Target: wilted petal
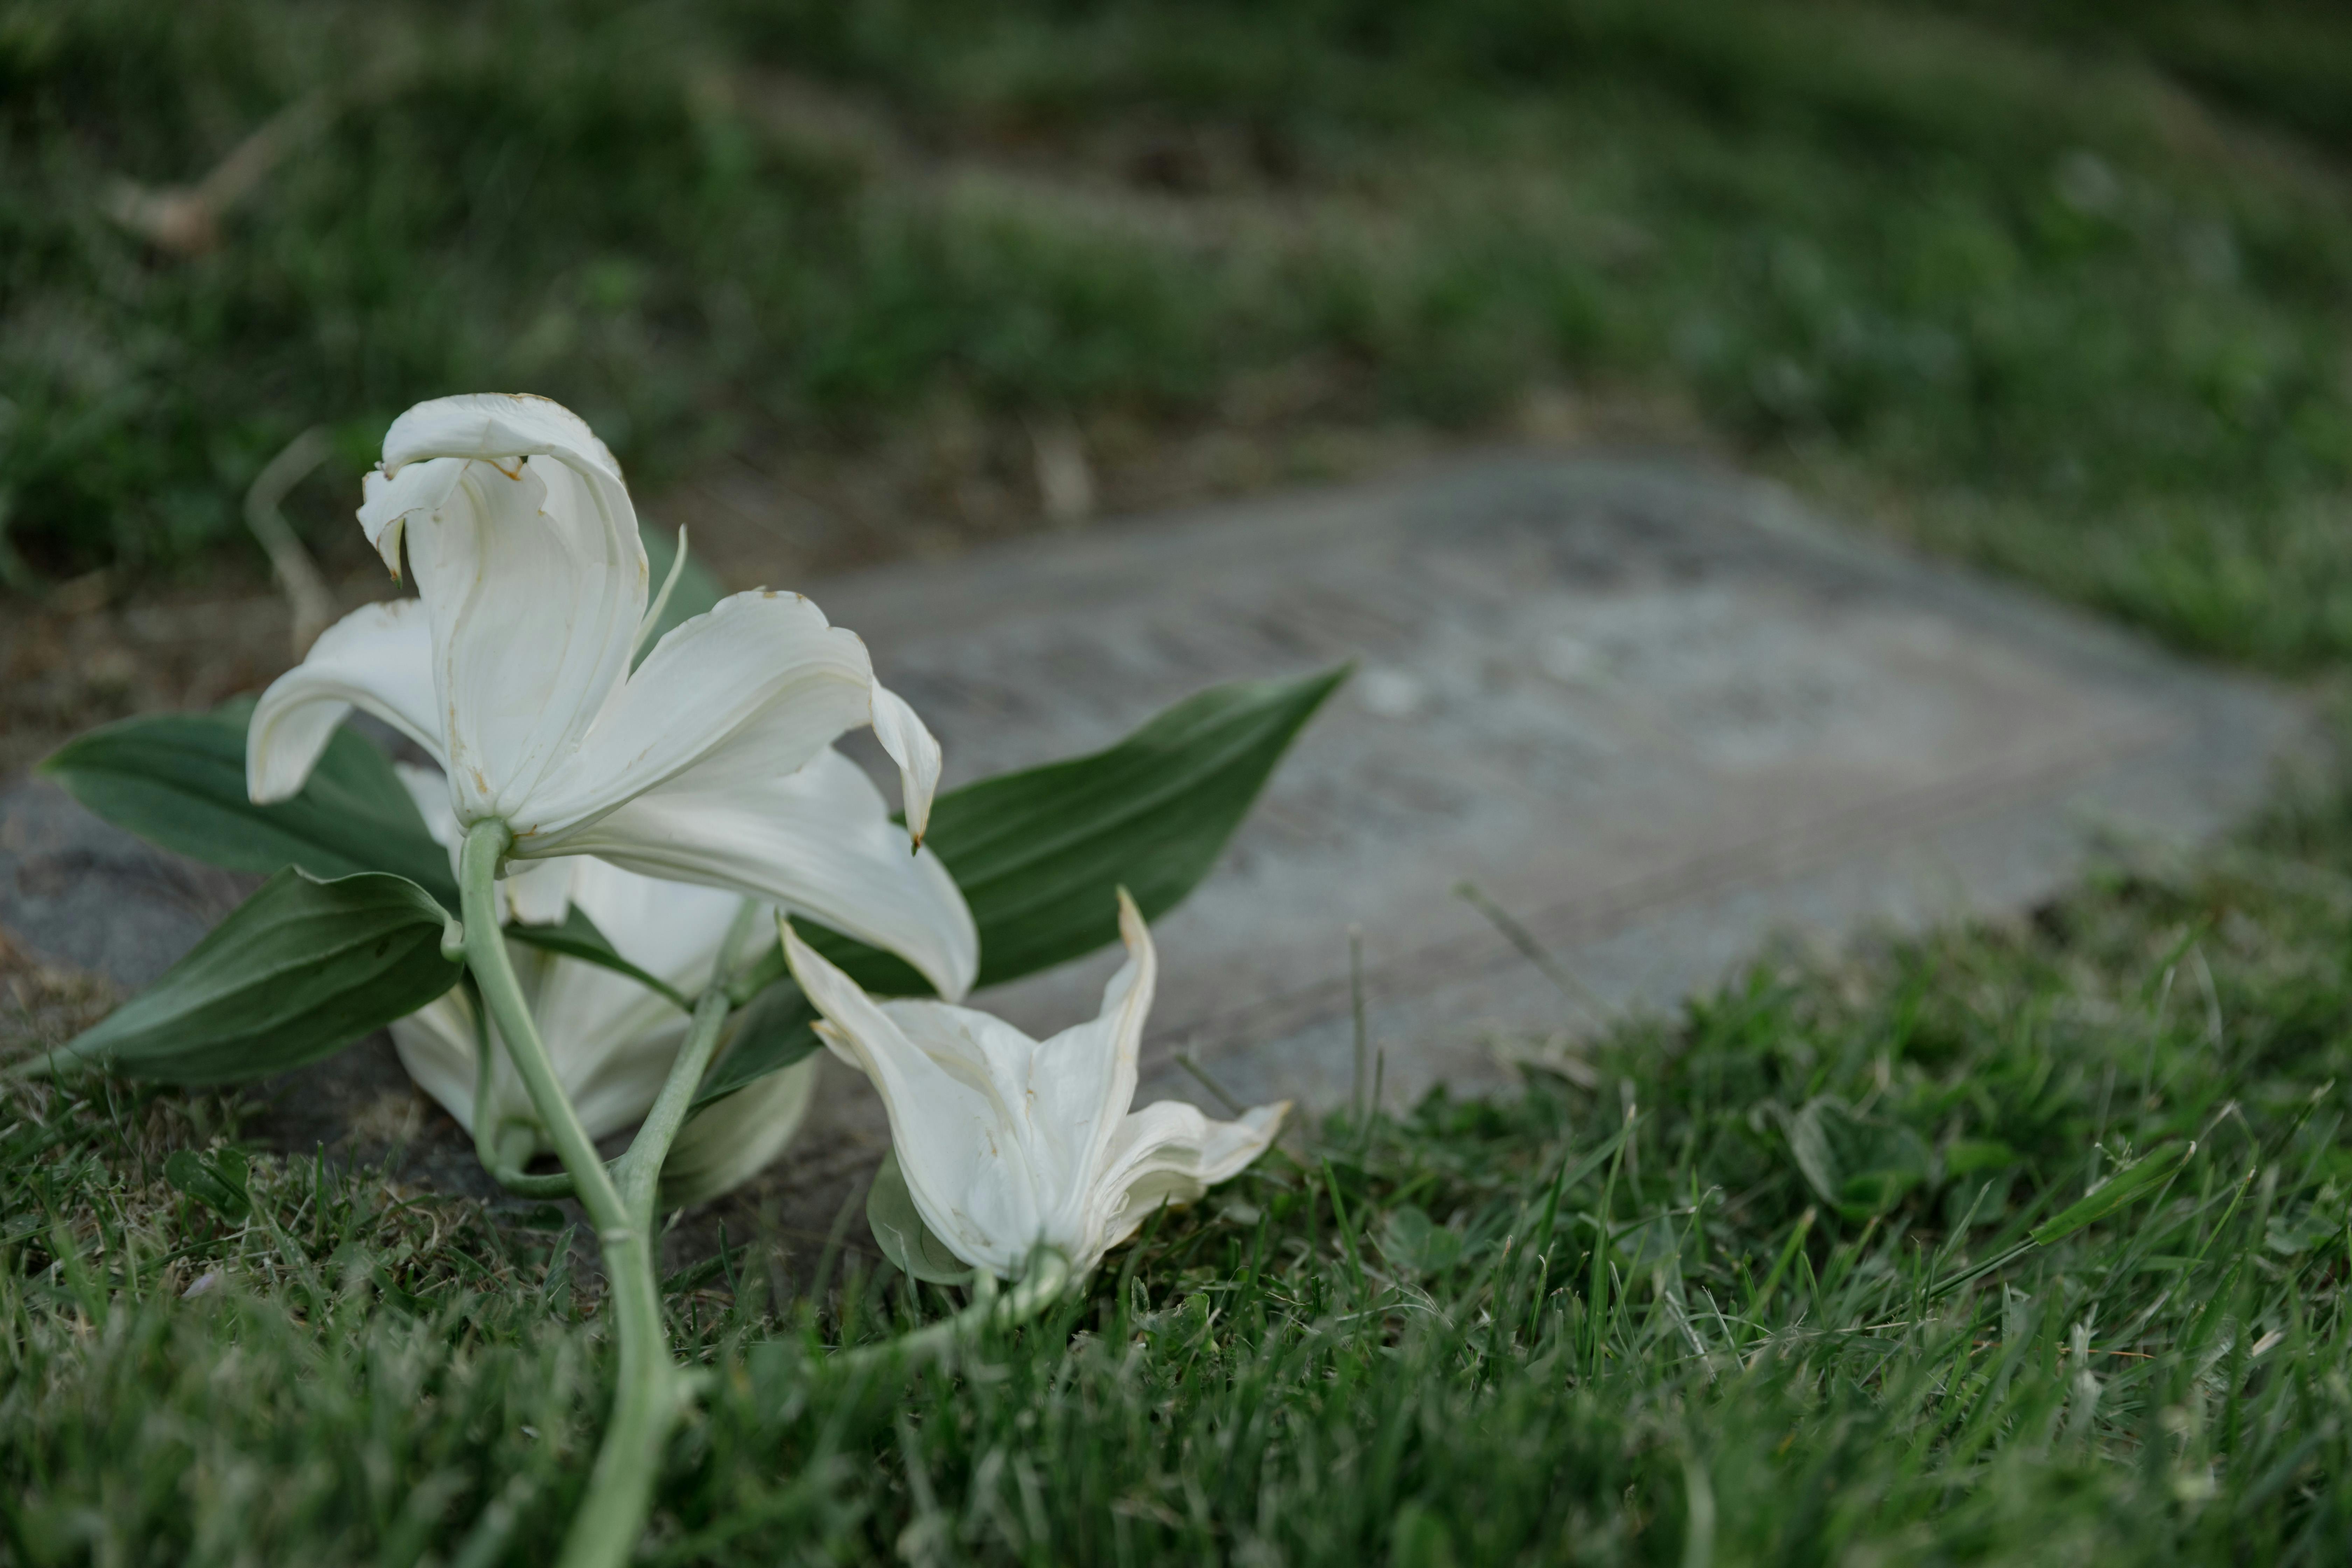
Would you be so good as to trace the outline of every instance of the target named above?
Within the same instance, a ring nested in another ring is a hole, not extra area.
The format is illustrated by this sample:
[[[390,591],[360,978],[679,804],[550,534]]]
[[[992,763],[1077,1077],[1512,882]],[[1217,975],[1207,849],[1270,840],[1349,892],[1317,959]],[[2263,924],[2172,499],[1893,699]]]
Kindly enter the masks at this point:
[[[1062,1194],[1060,1206],[1049,1216],[1049,1229],[1058,1234],[1082,1234],[1084,1207],[1134,1096],[1138,1079],[1140,1039],[1156,988],[1156,952],[1145,921],[1123,888],[1118,892],[1120,932],[1129,958],[1107,984],[1098,1017],[1061,1032],[1035,1047],[1028,1068],[1024,1103],[1038,1165],[1054,1170],[1046,1189]]]
[[[868,1076],[885,1102],[902,1174],[925,1225],[961,1259],[1004,1277],[1019,1271],[1044,1231],[1035,1180],[1015,1122],[972,1027],[1007,1029],[997,1019],[942,1004],[900,1003],[887,1010],[786,927],[783,939],[792,971],[824,1019],[816,1028],[835,1054]],[[926,1038],[919,1047],[901,1024],[913,1025]]]
[[[945,997],[961,997],[979,971],[979,939],[971,911],[945,868],[929,849],[910,856],[906,835],[889,817],[887,803],[862,769],[828,748],[793,773],[762,778],[733,766],[695,769],[561,840],[565,852],[590,854],[647,876],[699,883],[756,896],[905,958]]]
[[[958,1258],[1008,1279],[1017,1274],[1039,1244],[1057,1249],[1081,1276],[1163,1202],[1186,1202],[1238,1172],[1269,1145],[1288,1106],[1258,1107],[1235,1122],[1213,1122],[1194,1107],[1168,1101],[1130,1115],[1141,1032],[1156,981],[1156,958],[1141,914],[1122,889],[1119,920],[1130,959],[1107,988],[1101,1015],[1040,1045],[1004,1022],[973,1009],[917,1000],[878,1004],[786,929],[786,958],[810,1001],[824,1016],[816,1030],[839,1057],[864,1070],[886,1100],[898,1166],[926,1226]]]
[[[467,464],[464,458],[444,458],[409,464],[394,476],[379,468],[362,476],[362,501],[357,515],[366,536],[396,580],[402,575],[401,556],[406,521],[412,514],[436,512],[446,504]]]
[[[547,400],[490,395],[436,400],[407,411],[386,436],[383,478],[370,484],[361,520],[380,550],[395,560],[402,532],[422,599],[431,609],[438,724],[460,821],[508,818],[520,831],[532,825],[520,816],[551,772],[562,768],[625,676],[646,594],[646,564],[632,507],[611,455],[578,418]]]
[[[665,1210],[702,1203],[732,1190],[764,1171],[786,1148],[804,1120],[815,1079],[818,1059],[812,1057],[758,1079],[692,1114],[680,1130],[662,1169],[660,1202]]]
[[[442,750],[433,677],[431,622],[422,602],[411,599],[362,606],[323,631],[301,663],[271,684],[256,707],[247,732],[248,788],[252,800],[264,804],[289,798],[299,792],[334,732],[355,706],[383,720],[438,758]]]

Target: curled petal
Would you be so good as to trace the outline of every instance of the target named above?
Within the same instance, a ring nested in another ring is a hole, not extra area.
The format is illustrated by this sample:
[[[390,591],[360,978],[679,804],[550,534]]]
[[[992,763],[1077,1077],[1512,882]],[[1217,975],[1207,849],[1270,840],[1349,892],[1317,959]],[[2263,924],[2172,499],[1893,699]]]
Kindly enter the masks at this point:
[[[383,468],[367,479],[360,520],[371,541],[396,573],[403,543],[432,619],[436,728],[461,821],[515,816],[551,770],[564,763],[625,677],[646,594],[646,563],[631,502],[613,456],[577,416],[543,398],[480,394],[422,403],[400,416],[386,435]]]
[[[519,459],[514,475],[487,461],[467,462],[442,508],[409,517],[407,555],[433,623],[433,669],[447,765],[460,821],[506,818],[520,831],[541,788],[570,780],[578,745],[625,679],[646,594],[646,560],[624,492],[607,496],[553,458]]]
[[[443,753],[433,681],[431,622],[424,605],[415,599],[362,606],[321,633],[300,665],[282,675],[264,692],[247,731],[248,790],[252,800],[264,805],[299,794],[335,731],[354,707],[372,713],[407,735],[437,758]]]
[[[560,841],[563,852],[591,855],[651,877],[728,889],[764,900],[907,959],[944,997],[961,997],[979,972],[979,938],[971,911],[943,864],[928,849],[912,856],[879,791],[858,767],[838,752],[825,748],[796,773],[762,779],[737,767],[698,769],[624,805]]]
[[[394,478],[380,468],[362,477],[362,503],[357,514],[364,533],[396,580],[401,574],[401,551],[406,519],[413,514],[436,512],[446,505],[465,467],[464,459],[447,458],[407,465]]]
[[[878,742],[899,769],[905,817],[913,843],[919,847],[928,829],[929,816],[940,777],[943,758],[938,742],[906,702],[877,681],[871,685],[871,723]]]
[[[579,416],[551,399],[530,395],[468,394],[433,399],[415,405],[400,416],[387,431],[383,446],[383,468],[394,476],[418,460],[446,458],[485,460],[511,466],[514,460],[532,455],[552,456],[581,470],[593,470],[619,485],[622,471],[606,446]]]

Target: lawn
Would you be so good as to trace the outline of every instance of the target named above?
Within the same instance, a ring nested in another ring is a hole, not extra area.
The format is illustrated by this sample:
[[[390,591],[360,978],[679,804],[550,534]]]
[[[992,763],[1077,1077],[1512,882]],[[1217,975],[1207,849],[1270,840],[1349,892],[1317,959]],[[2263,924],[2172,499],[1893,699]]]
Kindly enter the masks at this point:
[[[1625,1026],[1502,1104],[1433,1100],[1359,1124],[1328,1121],[1188,1215],[1167,1217],[1055,1315],[977,1346],[955,1373],[844,1368],[826,1351],[941,1314],[947,1303],[850,1250],[795,1248],[835,1290],[793,1289],[770,1236],[682,1263],[667,1294],[677,1333],[719,1373],[705,1409],[673,1447],[647,1562],[2278,1562],[2339,1563],[2352,1533],[2352,1325],[2346,1321],[2347,1148],[2340,1083],[2352,1069],[2343,931],[2352,909],[2352,804],[2337,796],[2284,812],[2201,871],[2122,877],[2038,910],[2030,923],[1863,954],[1839,969],[1762,968],[1676,1018]],[[168,1152],[235,1137],[236,1102],[180,1093],[14,1088],[0,1143],[7,1246],[0,1537],[21,1562],[531,1562],[576,1505],[608,1373],[570,1237],[352,1169],[261,1155],[173,1182]],[[18,968],[14,994],[57,1031],[88,999]],[[2103,1181],[2137,1194],[2084,1229],[2032,1239]]]
[[[2005,571],[2190,649],[2336,690],[2352,661],[2351,22],[2317,5],[1879,4],[1095,5],[142,5],[0,6],[0,567],[17,594],[102,568],[134,594],[250,565],[236,506],[254,472],[303,427],[324,424],[339,455],[289,508],[332,559],[368,448],[408,401],[462,386],[529,385],[587,413],[651,496],[721,451],[803,449],[1017,478],[1034,429],[1066,420],[1104,475],[1212,437],[1250,445],[1249,483],[1325,472],[1336,430],[1444,442],[1561,435],[1704,442],[1920,543]],[[829,1357],[949,1309],[856,1247],[753,1235],[669,1257],[672,1329],[718,1375],[669,1454],[646,1561],[1162,1563],[2343,1561],[2352,1545],[2352,1141],[2344,1128],[2352,1064],[2352,794],[2314,784],[2197,864],[2122,867],[2022,919],[1823,960],[1772,959],[1675,1017],[1626,1020],[1502,1102],[1430,1101],[1312,1125],[1202,1206],[1166,1217],[1053,1317],[987,1338],[950,1373]],[[0,1556],[29,1563],[535,1562],[577,1505],[612,1375],[591,1255],[551,1210],[453,1197],[239,1141],[252,1108],[234,1096],[0,1080]],[[104,214],[120,181],[190,183],[289,104],[301,135],[194,254],[159,249]],[[89,984],[0,951],[0,1041],[13,1058],[61,1039],[108,1005]]]

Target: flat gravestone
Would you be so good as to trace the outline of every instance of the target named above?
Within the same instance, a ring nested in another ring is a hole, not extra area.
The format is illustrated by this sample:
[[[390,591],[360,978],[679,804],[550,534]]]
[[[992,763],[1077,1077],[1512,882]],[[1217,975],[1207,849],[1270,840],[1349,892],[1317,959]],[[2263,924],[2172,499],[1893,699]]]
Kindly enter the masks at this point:
[[[2275,763],[2306,733],[2301,706],[2273,687],[2189,667],[2061,608],[1820,525],[1772,485],[1664,461],[1499,457],[1452,466],[1403,484],[1285,499],[873,572],[811,588],[830,617],[866,637],[881,672],[940,735],[951,783],[1105,745],[1160,708],[1213,681],[1299,674],[1353,659],[1358,672],[1306,732],[1213,878],[1158,927],[1163,976],[1147,1050],[1148,1090],[1202,1099],[1172,1060],[1185,1047],[1241,1099],[1346,1102],[1356,1063],[1346,932],[1361,927],[1370,1031],[1393,1104],[1442,1082],[1474,1089],[1507,1081],[1496,1044],[1539,1039],[1628,1006],[1661,1006],[1720,980],[1779,933],[1823,938],[2026,906],[2062,887],[2103,844],[2184,846],[2216,833],[2262,801]],[[1001,990],[989,1005],[1038,1032],[1092,1012],[1108,957]],[[1517,921],[1584,995],[1582,1009],[1455,889],[1465,881]]]
[[[1352,659],[1358,673],[1311,725],[1210,880],[1158,927],[1162,984],[1147,1045],[1147,1095],[1203,1096],[1172,1064],[1184,1047],[1240,1098],[1343,1104],[1355,1083],[1347,930],[1362,929],[1369,1026],[1392,1105],[1441,1082],[1473,1090],[1508,1082],[1500,1046],[1538,1041],[1630,1006],[1661,1006],[1717,981],[1781,932],[1824,939],[2029,905],[2066,883],[2104,844],[2188,846],[2259,804],[2273,768],[2307,733],[2300,704],[2263,683],[2189,667],[2063,609],[1820,526],[1772,486],[1669,461],[1496,457],[1434,470],[1417,479],[1036,540],[808,585],[829,616],[866,637],[880,670],[941,736],[950,784],[1097,748],[1208,683],[1307,673]],[[194,941],[243,885],[141,847],[89,818],[41,780],[0,788],[0,924],[32,951],[141,984]],[[886,1137],[873,1097],[833,1070],[805,1136],[773,1180],[785,1235],[817,1238]],[[1040,1035],[1093,1013],[1114,953],[1001,990],[985,1003]],[[335,1080],[290,1096],[299,1148],[358,1097],[391,1094],[398,1073],[380,1039]],[[1466,881],[1517,921],[1585,998],[1578,1005],[1454,889]],[[439,1139],[450,1184],[472,1184],[455,1133]]]

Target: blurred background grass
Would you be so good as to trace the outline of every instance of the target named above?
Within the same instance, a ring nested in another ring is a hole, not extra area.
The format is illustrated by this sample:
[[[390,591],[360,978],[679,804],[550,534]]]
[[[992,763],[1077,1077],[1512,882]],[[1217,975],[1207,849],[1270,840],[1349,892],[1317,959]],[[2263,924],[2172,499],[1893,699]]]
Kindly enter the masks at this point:
[[[338,464],[289,503],[313,537],[341,541],[355,481],[389,417],[415,398],[483,386],[541,391],[578,407],[611,439],[646,495],[714,454],[761,447],[882,449],[895,432],[959,421],[1013,430],[1059,421],[1101,450],[1222,428],[1411,425],[1444,439],[1607,426],[1611,409],[1718,442],[1845,509],[2135,620],[2179,644],[2287,669],[2352,653],[2352,312],[2343,286],[2352,257],[2352,12],[2294,0],[2221,5],[1972,0],[1850,5],[1510,0],[956,5],[935,0],[432,5],[11,0],[0,13],[0,567],[22,589],[104,564],[163,576],[246,551],[237,501],[261,464],[312,423],[337,433]],[[202,244],[160,245],[109,213],[203,179],[276,115],[283,153]]]

